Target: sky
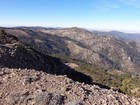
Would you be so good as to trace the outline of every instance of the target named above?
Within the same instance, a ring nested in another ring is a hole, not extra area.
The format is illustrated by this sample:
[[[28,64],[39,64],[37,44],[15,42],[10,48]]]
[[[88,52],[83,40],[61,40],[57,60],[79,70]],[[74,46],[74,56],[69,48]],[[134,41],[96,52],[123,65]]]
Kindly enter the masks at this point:
[[[140,0],[0,0],[0,14],[1,12],[0,19],[0,26],[34,26],[55,27],[75,27],[88,28],[88,29],[109,31],[112,30],[130,32],[139,32],[140,34]]]

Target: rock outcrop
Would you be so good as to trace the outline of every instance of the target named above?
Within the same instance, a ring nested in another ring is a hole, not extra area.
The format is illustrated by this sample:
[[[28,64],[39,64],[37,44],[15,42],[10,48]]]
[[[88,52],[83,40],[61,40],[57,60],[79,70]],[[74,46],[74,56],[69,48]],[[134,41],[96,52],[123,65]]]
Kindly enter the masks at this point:
[[[95,85],[86,85],[86,84],[73,81],[65,76],[61,76],[52,75],[39,71],[37,71],[29,69],[16,69],[0,68],[0,104],[3,105],[139,105],[140,103],[140,99],[138,98],[131,97],[123,94],[116,91],[104,89],[99,87]]]
[[[8,44],[17,43],[18,42],[18,38],[12,35],[8,34],[3,30],[0,30],[0,44]]]

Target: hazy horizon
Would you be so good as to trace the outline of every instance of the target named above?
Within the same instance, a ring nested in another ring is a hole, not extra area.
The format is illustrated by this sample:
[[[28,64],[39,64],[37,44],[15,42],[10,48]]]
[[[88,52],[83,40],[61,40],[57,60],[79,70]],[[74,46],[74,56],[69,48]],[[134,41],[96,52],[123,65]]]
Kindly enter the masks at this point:
[[[4,1],[1,1],[0,11],[2,15],[1,14],[0,21],[0,26],[6,27],[17,26],[32,26],[53,27],[77,27],[95,30],[106,31],[112,31],[112,30],[124,32],[136,33],[140,33],[140,28],[139,30],[140,24],[140,12],[139,14],[140,8],[140,1],[138,0],[86,0],[35,0],[10,0],[12,1],[6,0],[2,0]]]

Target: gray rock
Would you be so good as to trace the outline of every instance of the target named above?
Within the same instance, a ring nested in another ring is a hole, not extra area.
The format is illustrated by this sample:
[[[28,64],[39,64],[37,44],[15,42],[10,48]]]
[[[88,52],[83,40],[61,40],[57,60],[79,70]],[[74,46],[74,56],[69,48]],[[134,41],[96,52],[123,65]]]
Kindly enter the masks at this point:
[[[73,102],[70,102],[66,105],[84,105],[78,101],[72,101]]]
[[[64,103],[64,96],[54,93],[42,92],[40,92],[36,94],[35,99],[34,105],[63,105]]]
[[[26,85],[27,84],[31,84],[31,83],[36,81],[40,79],[39,77],[35,76],[33,77],[29,76],[25,76],[21,78],[21,80],[22,84]]]
[[[12,93],[6,98],[6,100],[8,105],[16,105],[14,104],[26,105],[26,102],[27,104],[29,97],[28,99],[29,93],[30,92],[22,91],[24,92]]]

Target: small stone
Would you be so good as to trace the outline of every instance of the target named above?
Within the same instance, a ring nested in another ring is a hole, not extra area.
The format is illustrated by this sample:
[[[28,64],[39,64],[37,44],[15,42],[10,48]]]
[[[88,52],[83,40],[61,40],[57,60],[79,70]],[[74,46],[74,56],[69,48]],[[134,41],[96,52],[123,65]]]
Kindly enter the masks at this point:
[[[2,79],[5,81],[6,81],[11,78],[9,75],[7,75]]]
[[[73,102],[68,102],[68,104],[66,105],[83,105],[81,102],[77,101],[71,101]]]
[[[39,77],[35,77],[25,76],[21,78],[22,84],[26,85],[27,84],[31,84],[31,83],[36,81],[40,79]]]

